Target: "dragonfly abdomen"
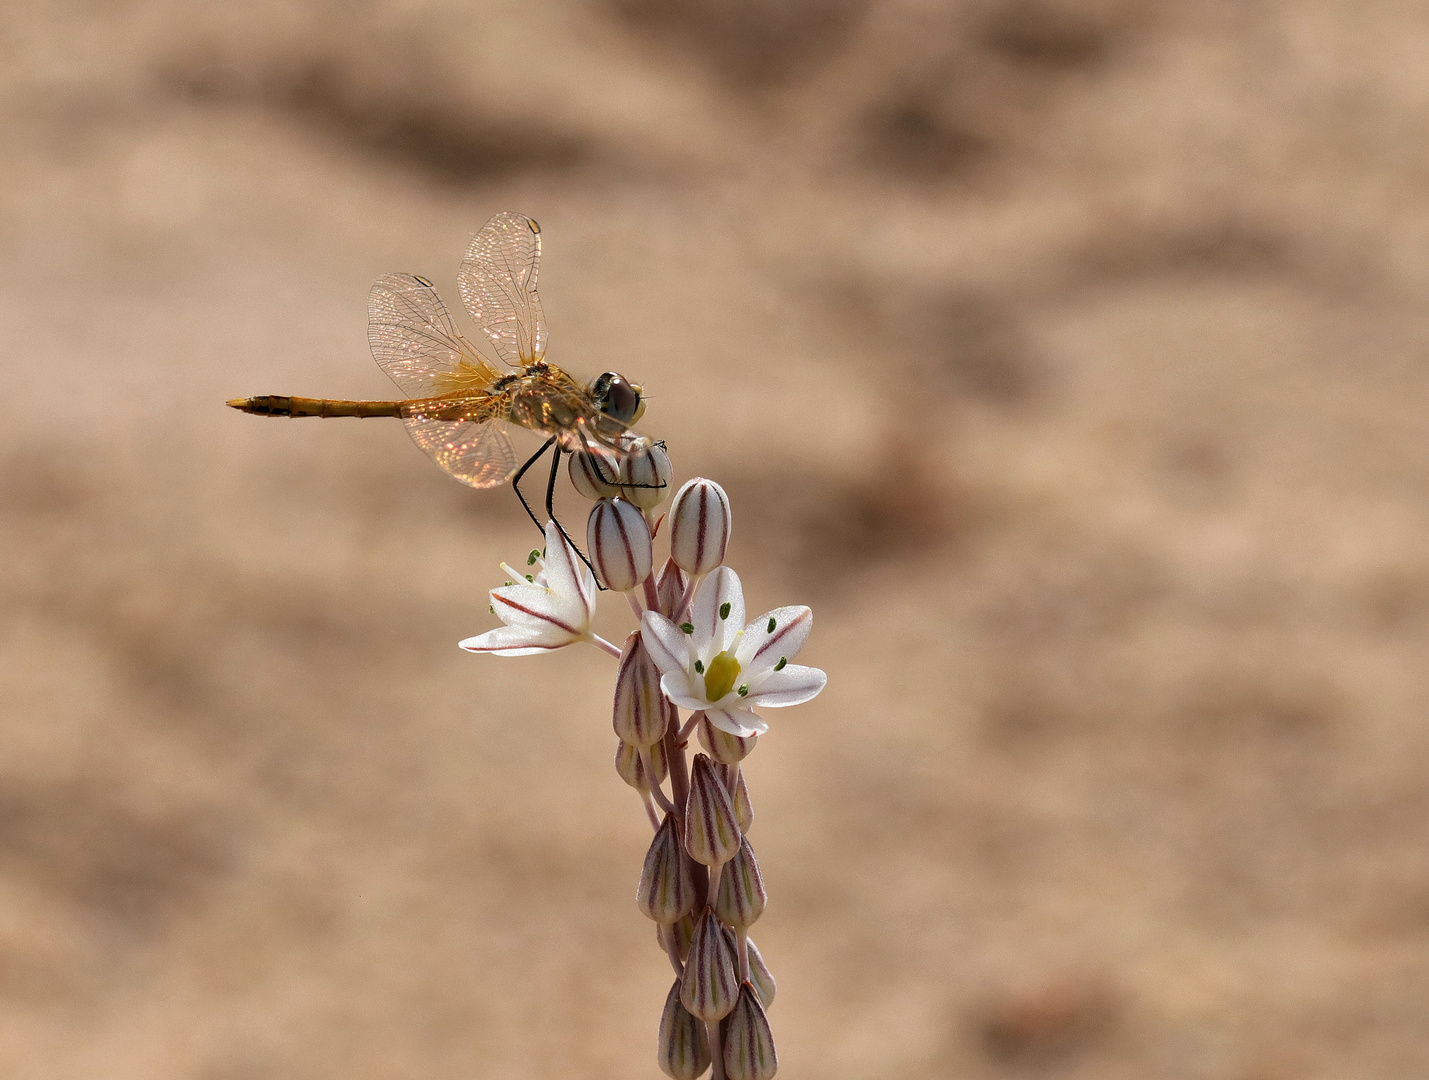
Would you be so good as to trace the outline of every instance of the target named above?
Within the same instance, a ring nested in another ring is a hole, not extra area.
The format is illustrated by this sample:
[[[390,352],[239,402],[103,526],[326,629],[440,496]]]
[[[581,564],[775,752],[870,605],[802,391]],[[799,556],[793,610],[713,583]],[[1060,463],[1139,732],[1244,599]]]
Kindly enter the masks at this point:
[[[257,415],[291,417],[390,417],[401,416],[402,401],[368,401],[321,399],[273,395],[264,395],[255,397],[227,401],[229,406],[244,412]]]

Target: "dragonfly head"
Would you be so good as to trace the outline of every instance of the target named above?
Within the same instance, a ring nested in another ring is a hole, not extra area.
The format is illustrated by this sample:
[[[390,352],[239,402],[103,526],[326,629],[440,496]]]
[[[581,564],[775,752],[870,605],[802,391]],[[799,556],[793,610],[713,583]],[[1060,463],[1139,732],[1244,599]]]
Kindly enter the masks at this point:
[[[645,406],[641,386],[631,383],[617,372],[605,372],[592,381],[589,391],[601,413],[623,424],[629,425],[637,421],[643,413]]]

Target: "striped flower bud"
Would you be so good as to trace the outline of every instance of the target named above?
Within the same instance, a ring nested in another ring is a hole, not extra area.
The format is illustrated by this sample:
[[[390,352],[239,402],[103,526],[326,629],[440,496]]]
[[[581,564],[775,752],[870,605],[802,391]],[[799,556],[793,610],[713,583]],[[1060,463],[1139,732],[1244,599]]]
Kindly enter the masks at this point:
[[[708,757],[703,754],[696,754],[691,772],[690,789],[685,817],[684,840],[685,849],[694,860],[708,866],[717,866],[729,860],[739,849],[742,839],[732,799]]]
[[[731,791],[736,817],[742,832],[747,832],[751,828],[754,816],[742,768],[735,766],[725,766],[723,770],[727,789]],[[730,779],[731,772],[733,775],[731,784]]]
[[[672,468],[666,449],[660,443],[646,443],[628,452],[624,458],[622,494],[625,499],[645,511],[654,510],[670,496],[672,481]]]
[[[587,448],[570,454],[568,473],[573,487],[583,496],[592,500],[615,498],[621,495],[622,463],[620,454],[614,450],[592,442]]]
[[[716,1021],[728,1015],[735,1007],[739,992],[739,985],[735,968],[736,959],[714,914],[706,907],[696,925],[681,983],[681,1003],[693,1016],[706,1021]]]
[[[622,499],[602,499],[596,503],[588,520],[587,538],[591,564],[602,584],[613,591],[626,592],[635,588],[648,577],[652,566],[652,540],[649,526],[638,509]]]
[[[641,911],[657,923],[664,925],[676,922],[695,908],[696,894],[688,863],[681,855],[675,834],[673,815],[666,815],[647,853],[637,891],[637,904]]]
[[[728,1080],[771,1080],[777,1073],[778,1061],[771,1030],[765,1012],[753,987],[747,982],[741,986],[737,1003],[724,1027],[723,1059]]]
[[[656,775],[652,779],[647,771],[639,748],[620,740],[615,755],[615,767],[622,780],[637,791],[648,792],[654,786],[663,781],[668,774],[668,766],[663,743],[658,741],[648,747],[647,752]]]
[[[753,985],[765,1009],[769,1009],[773,1003],[777,985],[753,939],[745,935],[746,958],[749,972],[749,980]],[[734,931],[726,927],[725,933],[730,949],[737,954],[737,937]]]
[[[697,727],[698,742],[710,755],[716,761],[726,765],[736,765],[753,750],[758,738],[757,734],[742,738],[713,726],[706,717],[702,717]]]
[[[705,1025],[686,1010],[680,1001],[681,981],[676,979],[668,995],[660,1021],[657,1045],[657,1062],[664,1073],[675,1080],[696,1080],[712,1063]]]
[[[758,863],[747,836],[737,853],[721,871],[713,910],[723,924],[736,929],[746,929],[758,919],[765,908],[767,897]]]
[[[775,996],[777,986],[774,978],[752,938],[746,937],[745,943],[750,976],[750,980],[758,994],[762,1003],[766,1010],[772,1006]]]
[[[695,478],[683,485],[676,495],[669,512],[671,556],[682,569],[693,575],[703,575],[713,570],[723,562],[731,530],[732,513],[728,497],[720,485],[707,479]]]
[[[625,643],[617,673],[613,711],[613,726],[616,734],[623,742],[638,746],[648,746],[661,740],[667,725],[666,701],[660,689],[661,673],[648,654],[638,630],[631,633]]]
[[[682,599],[688,581],[687,577],[673,559],[668,559],[660,572],[657,583],[657,597],[660,612],[674,618],[676,604]]]

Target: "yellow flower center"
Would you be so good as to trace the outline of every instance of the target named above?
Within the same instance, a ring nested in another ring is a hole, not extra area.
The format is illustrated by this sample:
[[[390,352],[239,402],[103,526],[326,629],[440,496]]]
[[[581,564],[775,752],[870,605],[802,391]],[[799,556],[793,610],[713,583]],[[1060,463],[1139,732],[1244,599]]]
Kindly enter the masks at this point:
[[[715,656],[710,662],[704,675],[704,679],[707,701],[714,702],[722,698],[732,690],[741,670],[741,665],[731,653],[724,651]]]

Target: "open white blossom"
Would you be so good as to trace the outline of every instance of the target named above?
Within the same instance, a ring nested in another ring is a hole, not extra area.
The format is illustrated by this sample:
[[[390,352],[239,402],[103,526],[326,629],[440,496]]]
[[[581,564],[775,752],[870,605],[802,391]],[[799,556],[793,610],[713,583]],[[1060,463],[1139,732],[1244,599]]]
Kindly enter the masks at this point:
[[[505,564],[501,565],[513,581],[490,591],[492,609],[505,625],[459,642],[461,649],[504,656],[521,656],[551,651],[583,640],[607,649],[614,648],[592,633],[591,624],[597,593],[595,580],[553,520],[545,525],[546,556],[534,560],[539,569],[531,578]]]
[[[812,627],[812,613],[807,606],[777,608],[744,625],[745,609],[740,580],[734,571],[721,565],[701,583],[687,622],[679,626],[661,613],[646,610],[642,619],[642,637],[648,651],[662,673],[661,688],[667,698],[681,708],[702,711],[715,727],[742,738],[768,731],[768,725],[754,710],[761,707],[782,707],[802,703],[818,695],[828,680],[823,670],[788,663],[806,643]]]

